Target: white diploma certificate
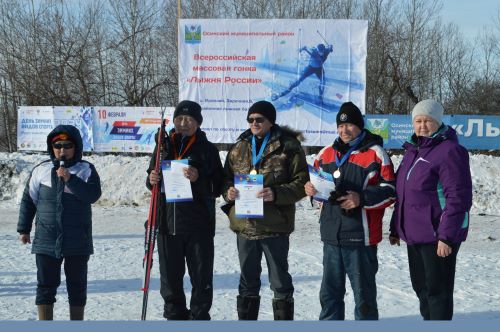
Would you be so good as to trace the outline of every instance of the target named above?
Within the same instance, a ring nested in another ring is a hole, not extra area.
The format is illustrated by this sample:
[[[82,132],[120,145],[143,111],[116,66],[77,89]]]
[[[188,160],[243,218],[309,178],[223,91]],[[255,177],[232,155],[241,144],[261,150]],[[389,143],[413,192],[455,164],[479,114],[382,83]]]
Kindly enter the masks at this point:
[[[180,160],[166,160],[162,161],[162,168],[164,192],[166,197],[166,202],[179,202],[192,201],[193,199],[190,181],[184,176],[183,172],[183,168],[188,167],[188,159],[182,159]]]
[[[311,182],[314,186],[317,191],[316,195],[314,197],[315,200],[322,201],[328,201],[329,195],[330,197],[330,192],[335,190],[335,185],[334,180],[332,174],[323,171],[308,164],[309,173]]]
[[[264,205],[263,198],[257,198],[257,193],[263,189],[263,174],[257,174],[253,175],[249,174],[234,174],[234,185],[238,192],[238,195],[235,201],[235,215],[239,218],[264,218]]]

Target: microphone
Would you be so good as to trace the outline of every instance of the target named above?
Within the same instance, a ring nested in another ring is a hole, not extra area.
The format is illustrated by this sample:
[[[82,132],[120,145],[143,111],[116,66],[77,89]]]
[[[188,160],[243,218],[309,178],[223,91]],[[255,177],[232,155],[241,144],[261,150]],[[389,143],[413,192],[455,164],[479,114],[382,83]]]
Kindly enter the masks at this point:
[[[59,164],[60,167],[65,167],[65,158],[66,160],[65,156],[61,156]]]
[[[59,163],[59,167],[65,167],[65,158],[66,160],[65,156],[61,156],[60,159]],[[62,176],[59,177],[62,178]]]

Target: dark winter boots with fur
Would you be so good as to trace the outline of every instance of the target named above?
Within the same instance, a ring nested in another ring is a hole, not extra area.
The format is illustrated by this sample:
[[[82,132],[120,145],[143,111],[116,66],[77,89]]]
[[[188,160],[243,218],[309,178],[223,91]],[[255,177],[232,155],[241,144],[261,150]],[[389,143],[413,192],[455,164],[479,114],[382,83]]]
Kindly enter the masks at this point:
[[[244,297],[239,295],[237,297],[237,302],[238,320],[257,320],[260,304],[260,296],[248,296]]]
[[[237,299],[238,320],[257,320],[260,304],[260,296],[248,296],[244,297],[239,295]],[[272,305],[273,309],[274,316],[274,320],[294,320],[294,298],[289,299],[273,299]]]
[[[294,318],[294,300],[295,299],[292,298],[288,299],[273,299],[273,304],[272,302],[274,316],[274,320],[293,320]]]

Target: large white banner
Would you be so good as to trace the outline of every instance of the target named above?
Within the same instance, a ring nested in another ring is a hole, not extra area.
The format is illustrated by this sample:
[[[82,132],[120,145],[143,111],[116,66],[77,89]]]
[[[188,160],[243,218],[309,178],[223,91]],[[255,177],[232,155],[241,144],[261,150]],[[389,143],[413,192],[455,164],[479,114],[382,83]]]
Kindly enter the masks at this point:
[[[52,106],[23,106],[18,108],[17,139],[17,149],[20,151],[24,150],[37,151],[47,151],[47,144],[46,142],[47,136],[54,127],[54,114]]]
[[[364,113],[365,105],[367,39],[368,21],[358,20],[232,20],[187,19],[179,21],[179,100],[187,99],[197,101],[202,105],[204,120],[202,126],[211,141],[219,143],[233,143],[240,133],[248,128],[245,119],[249,106],[259,100],[270,100],[277,109],[277,123],[290,126],[303,131],[307,140],[304,145],[320,146],[330,144],[337,135],[335,118],[341,104],[352,100]]]

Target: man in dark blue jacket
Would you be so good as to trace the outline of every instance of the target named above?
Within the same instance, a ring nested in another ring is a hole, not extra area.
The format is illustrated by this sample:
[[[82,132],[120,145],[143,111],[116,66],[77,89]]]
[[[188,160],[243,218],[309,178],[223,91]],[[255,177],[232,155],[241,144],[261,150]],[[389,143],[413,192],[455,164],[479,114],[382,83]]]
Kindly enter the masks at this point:
[[[223,171],[218,149],[207,138],[205,134],[200,128],[203,120],[201,106],[196,102],[184,100],[176,106],[173,116],[174,128],[162,138],[162,160],[187,160],[188,164],[183,169],[183,174],[190,182],[193,201],[166,201],[165,190],[171,190],[162,184],[158,237],[158,250],[160,274],[160,293],[164,300],[164,317],[169,320],[211,320],[209,312],[212,305],[213,291],[214,240],[215,232],[215,200],[221,193]],[[157,143],[150,162],[146,184],[149,189],[162,181],[162,174],[155,171]],[[186,266],[190,277],[192,288],[189,310],[187,306],[183,283]]]
[[[87,291],[87,268],[89,256],[93,254],[91,204],[97,201],[101,195],[100,177],[93,165],[82,160],[83,143],[78,129],[70,125],[59,125],[47,136],[47,149],[51,159],[38,164],[32,171],[25,188],[21,202],[18,226],[19,239],[23,244],[31,243],[30,234],[34,218],[36,226],[32,249],[32,253],[36,254],[37,276],[37,286],[36,303],[38,307],[39,320],[53,320],[53,306],[58,287],[61,281],[61,266],[63,261],[69,300],[71,320],[83,320]]]

